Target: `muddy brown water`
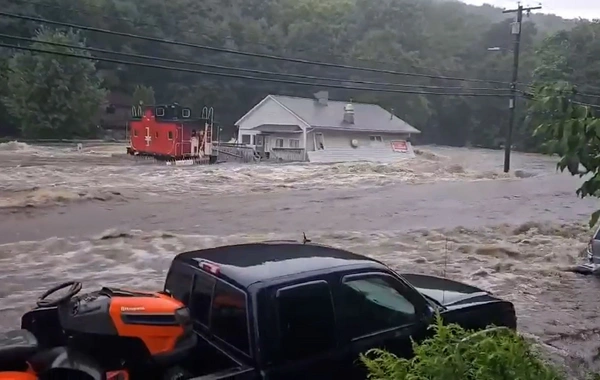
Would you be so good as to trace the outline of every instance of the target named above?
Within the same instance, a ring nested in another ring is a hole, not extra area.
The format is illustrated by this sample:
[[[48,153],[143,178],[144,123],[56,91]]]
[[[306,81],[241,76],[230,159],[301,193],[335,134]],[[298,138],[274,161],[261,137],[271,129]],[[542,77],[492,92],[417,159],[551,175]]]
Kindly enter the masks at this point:
[[[121,285],[159,289],[172,256],[181,251],[237,242],[285,238],[301,238],[303,231],[315,242],[342,247],[383,260],[399,271],[439,274],[480,286],[513,301],[518,309],[520,330],[544,345],[558,361],[568,364],[574,374],[585,367],[597,367],[600,326],[600,303],[596,300],[600,284],[596,278],[578,275],[570,271],[578,262],[590,234],[584,223],[598,204],[595,200],[576,198],[574,191],[580,180],[554,172],[555,159],[534,155],[516,154],[512,160],[519,175],[501,173],[502,152],[426,146],[416,160],[389,165],[366,163],[327,165],[227,165],[215,167],[166,167],[136,163],[120,158],[123,146],[86,147],[82,153],[70,147],[36,147],[16,143],[0,145],[0,328],[17,327],[19,317],[49,285],[71,278],[83,280],[88,290],[101,285]]]

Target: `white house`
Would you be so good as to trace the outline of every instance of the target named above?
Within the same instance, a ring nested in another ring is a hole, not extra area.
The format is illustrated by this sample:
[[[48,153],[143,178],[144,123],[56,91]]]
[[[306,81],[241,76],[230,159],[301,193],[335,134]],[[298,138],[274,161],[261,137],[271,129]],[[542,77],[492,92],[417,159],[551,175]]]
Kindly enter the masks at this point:
[[[314,95],[315,99],[275,95],[270,95],[265,98],[235,123],[238,128],[238,142],[255,148],[264,158],[286,161],[334,162],[352,161],[394,161],[407,156],[413,156],[411,144],[407,141],[411,135],[421,132],[376,104],[342,102],[328,100],[328,92],[322,91]]]

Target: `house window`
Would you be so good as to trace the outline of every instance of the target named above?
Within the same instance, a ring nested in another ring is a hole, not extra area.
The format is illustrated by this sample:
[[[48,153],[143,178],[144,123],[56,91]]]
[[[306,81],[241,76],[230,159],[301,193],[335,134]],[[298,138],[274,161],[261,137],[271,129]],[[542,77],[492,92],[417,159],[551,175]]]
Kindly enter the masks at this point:
[[[316,133],[314,137],[315,139],[315,144],[316,150],[323,150],[324,148],[324,137],[322,133]]]
[[[289,143],[290,148],[299,148],[300,146],[300,141],[297,139],[291,139],[290,138]]]
[[[261,135],[257,135],[256,138],[256,145],[259,146],[263,146],[264,137]]]
[[[383,141],[382,136],[376,135],[371,135],[373,136],[369,136],[370,140],[370,141],[375,142],[381,142]]]
[[[278,148],[283,148],[284,144],[284,142],[283,138],[277,138],[276,141],[275,146]]]
[[[249,135],[245,134],[241,136],[242,138],[242,144],[248,144],[248,146],[251,142],[251,135]]]
[[[168,138],[169,140],[173,140],[173,133],[174,132],[170,131],[168,133]]]

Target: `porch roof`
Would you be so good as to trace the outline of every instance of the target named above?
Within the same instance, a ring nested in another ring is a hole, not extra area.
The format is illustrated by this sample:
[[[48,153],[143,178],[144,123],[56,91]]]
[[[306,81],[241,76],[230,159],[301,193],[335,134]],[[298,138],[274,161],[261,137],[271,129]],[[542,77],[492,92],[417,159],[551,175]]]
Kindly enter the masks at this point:
[[[263,132],[286,133],[299,133],[303,131],[299,125],[277,124],[262,124],[252,129]]]

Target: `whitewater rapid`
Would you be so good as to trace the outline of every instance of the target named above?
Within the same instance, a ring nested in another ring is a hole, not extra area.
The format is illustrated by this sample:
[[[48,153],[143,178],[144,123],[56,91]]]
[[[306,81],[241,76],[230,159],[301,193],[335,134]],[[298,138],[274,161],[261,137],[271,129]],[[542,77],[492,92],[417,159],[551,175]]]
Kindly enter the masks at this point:
[[[598,204],[594,200],[577,198],[574,191],[581,180],[555,172],[556,158],[516,153],[513,157],[513,173],[502,174],[502,151],[423,146],[416,159],[387,165],[370,163],[336,164],[243,165],[235,164],[200,167],[168,167],[128,160],[121,145],[86,146],[80,153],[73,146],[39,147],[14,143],[0,145],[0,306],[0,327],[16,327],[19,317],[48,286],[69,278],[83,280],[88,290],[105,284],[160,289],[171,258],[179,252],[224,244],[275,239],[299,239],[304,232],[315,242],[341,247],[382,260],[399,271],[441,275],[480,286],[516,303],[521,331],[554,348],[571,367],[594,366],[600,322],[600,305],[594,301],[600,288],[596,279],[572,273],[589,238],[588,217]]]

